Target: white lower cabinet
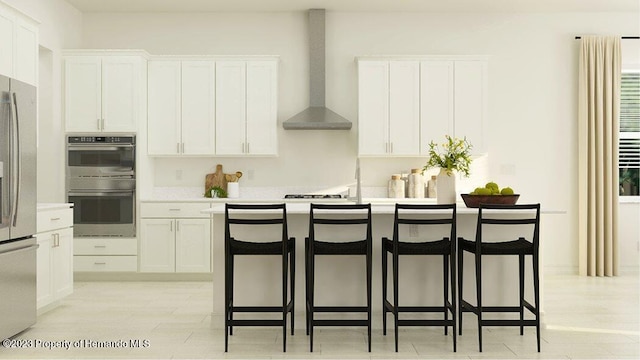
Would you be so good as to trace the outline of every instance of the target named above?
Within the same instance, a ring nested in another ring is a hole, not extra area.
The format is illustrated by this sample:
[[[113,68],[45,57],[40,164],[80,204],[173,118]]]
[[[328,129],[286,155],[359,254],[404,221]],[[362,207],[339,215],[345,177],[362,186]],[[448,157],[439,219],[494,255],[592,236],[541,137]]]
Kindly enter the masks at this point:
[[[208,204],[178,203],[141,203],[140,272],[159,272],[200,273],[211,272],[211,249],[210,220],[198,212],[209,206]]]
[[[73,229],[71,220],[72,208],[49,211],[38,211],[38,231],[36,237],[39,247],[37,251],[37,308],[40,309],[73,293]],[[65,219],[69,221],[60,221]]]
[[[79,272],[137,272],[138,267],[137,262],[137,254],[138,250],[136,238],[76,238],[74,242],[74,271]]]

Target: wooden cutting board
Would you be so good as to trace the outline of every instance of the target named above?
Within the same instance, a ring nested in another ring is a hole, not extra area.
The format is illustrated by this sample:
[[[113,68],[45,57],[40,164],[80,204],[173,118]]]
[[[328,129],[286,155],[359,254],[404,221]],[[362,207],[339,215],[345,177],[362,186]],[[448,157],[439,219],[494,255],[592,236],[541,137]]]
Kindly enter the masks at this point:
[[[207,174],[205,178],[205,192],[212,187],[218,186],[227,191],[227,181],[225,175],[223,171],[223,167],[220,163],[216,167],[216,173]]]

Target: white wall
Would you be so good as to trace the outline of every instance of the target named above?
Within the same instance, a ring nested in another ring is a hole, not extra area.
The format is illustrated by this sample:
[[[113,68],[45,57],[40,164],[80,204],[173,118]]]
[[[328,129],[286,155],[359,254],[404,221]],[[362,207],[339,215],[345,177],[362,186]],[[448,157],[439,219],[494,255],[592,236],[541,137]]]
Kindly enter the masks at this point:
[[[522,195],[521,202],[540,201],[544,208],[568,211],[566,215],[553,215],[554,238],[546,239],[545,264],[550,271],[574,271],[577,267],[577,47],[576,35],[597,34],[634,35],[640,33],[637,14],[629,13],[494,13],[336,13],[328,12],[327,17],[327,106],[355,122],[352,131],[279,131],[279,157],[262,159],[218,158],[196,159],[156,159],[156,186],[201,186],[205,173],[213,171],[216,163],[223,163],[227,170],[253,171],[254,179],[247,179],[244,185],[327,185],[352,181],[357,145],[357,86],[355,55],[458,54],[489,55],[489,132],[490,176],[500,184],[509,185]],[[306,107],[308,95],[306,33],[306,13],[273,13],[127,14],[85,13],[83,48],[143,48],[154,54],[280,54],[279,121],[283,121]],[[425,159],[366,159],[362,161],[365,185],[383,186],[390,174],[423,164]],[[176,170],[181,170],[182,180],[176,180]]]
[[[66,202],[64,168],[65,159],[64,148],[64,127],[62,119],[61,95],[62,83],[62,73],[61,50],[67,48],[76,48],[80,46],[82,26],[82,14],[76,9],[63,0],[1,0],[40,22],[39,29],[40,58],[41,62],[39,67],[40,77],[43,86],[39,89],[39,101],[46,101],[48,104],[39,104],[38,185],[38,194],[37,198],[39,202]]]

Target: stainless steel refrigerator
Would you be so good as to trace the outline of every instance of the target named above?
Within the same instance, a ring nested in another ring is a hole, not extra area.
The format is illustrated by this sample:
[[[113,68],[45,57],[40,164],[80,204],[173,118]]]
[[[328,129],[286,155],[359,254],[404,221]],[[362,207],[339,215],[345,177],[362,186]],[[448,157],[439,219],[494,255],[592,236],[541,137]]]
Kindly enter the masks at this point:
[[[0,340],[10,337],[24,330],[36,322],[36,240],[33,236],[36,231],[36,87],[0,75],[0,94],[1,98],[0,109]]]

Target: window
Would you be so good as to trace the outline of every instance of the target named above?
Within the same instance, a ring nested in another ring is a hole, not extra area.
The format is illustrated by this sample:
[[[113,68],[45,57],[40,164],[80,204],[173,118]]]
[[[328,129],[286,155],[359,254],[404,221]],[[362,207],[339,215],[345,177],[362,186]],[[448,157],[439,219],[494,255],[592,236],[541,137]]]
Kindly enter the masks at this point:
[[[640,168],[640,70],[634,70],[630,71],[623,71],[621,80],[620,107],[619,159],[619,186],[621,196],[640,196],[640,182],[639,178]]]

